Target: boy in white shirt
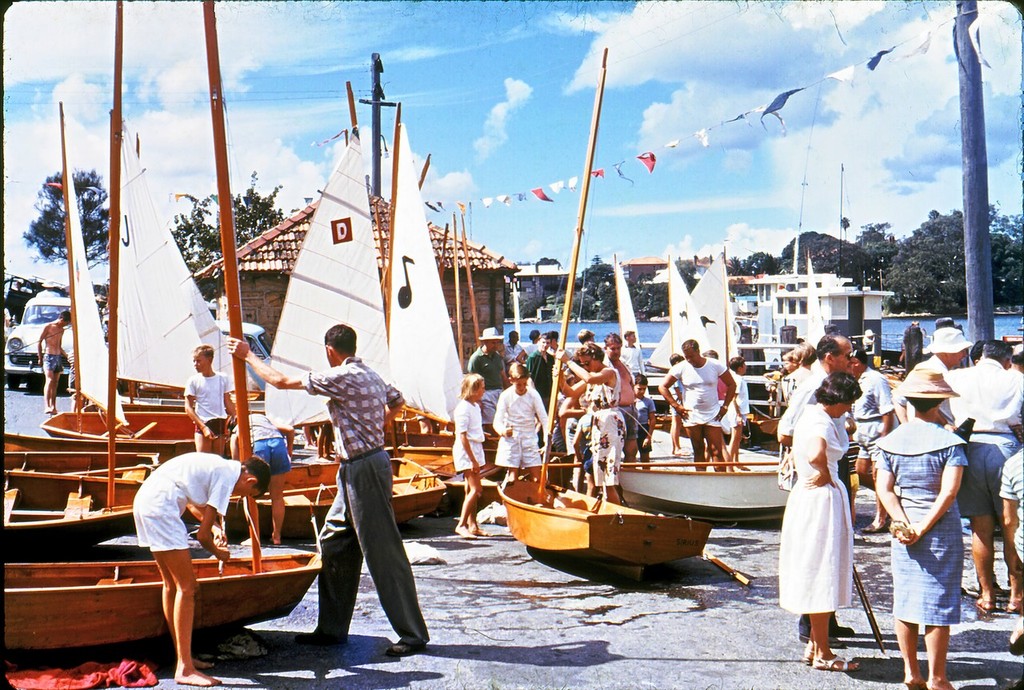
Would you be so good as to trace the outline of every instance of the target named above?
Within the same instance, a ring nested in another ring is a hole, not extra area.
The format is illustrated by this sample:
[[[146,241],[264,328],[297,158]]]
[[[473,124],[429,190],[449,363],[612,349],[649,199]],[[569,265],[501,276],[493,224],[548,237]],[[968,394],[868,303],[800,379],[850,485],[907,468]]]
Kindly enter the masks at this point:
[[[524,469],[529,473],[530,481],[539,482],[542,462],[538,446],[537,425],[546,426],[547,414],[539,393],[529,385],[530,376],[526,367],[517,361],[509,367],[509,377],[513,385],[502,392],[497,403],[493,425],[494,431],[500,435],[496,456],[496,464],[511,469],[507,474],[508,484],[515,483],[519,470]]]
[[[185,411],[195,424],[194,438],[197,452],[212,452],[223,457],[225,441],[227,437],[227,420],[236,413],[232,395],[234,387],[229,377],[213,370],[214,349],[208,344],[197,346],[191,355],[197,374],[189,378],[185,392]]]

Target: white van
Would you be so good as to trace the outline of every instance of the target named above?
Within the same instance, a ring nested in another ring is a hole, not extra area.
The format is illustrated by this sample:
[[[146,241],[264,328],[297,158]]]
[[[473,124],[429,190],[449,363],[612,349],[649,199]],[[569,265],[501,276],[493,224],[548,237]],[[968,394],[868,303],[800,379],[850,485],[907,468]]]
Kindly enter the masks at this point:
[[[71,311],[71,298],[52,292],[46,291],[36,295],[26,303],[22,322],[13,328],[5,342],[4,353],[4,368],[7,385],[12,390],[16,389],[24,382],[28,382],[30,387],[41,387],[45,379],[38,356],[38,344],[41,333],[45,325],[56,320],[62,311]],[[69,325],[65,330],[62,339],[62,345],[66,353],[73,353],[73,332]],[[65,356],[62,360],[66,375],[70,368],[69,360]]]
[[[250,348],[264,362],[270,361],[271,345],[266,330],[261,326],[254,324],[243,322],[242,327],[243,335]],[[254,373],[251,367],[247,364],[247,388],[251,391],[264,391],[266,385],[264,380]],[[225,320],[216,320],[216,325],[224,335],[229,335],[229,322]]]

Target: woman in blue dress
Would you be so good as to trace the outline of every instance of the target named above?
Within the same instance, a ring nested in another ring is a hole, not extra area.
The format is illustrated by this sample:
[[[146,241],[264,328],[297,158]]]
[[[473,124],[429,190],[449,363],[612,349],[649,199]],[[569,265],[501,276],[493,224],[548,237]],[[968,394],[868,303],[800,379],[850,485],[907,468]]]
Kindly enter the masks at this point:
[[[881,454],[876,485],[878,496],[894,521],[890,528],[894,536],[891,554],[895,630],[905,669],[905,683],[910,690],[953,690],[946,674],[946,660],[950,636],[950,626],[960,622],[960,590],[963,567],[963,539],[956,497],[967,461],[962,438],[944,428],[938,405],[945,399],[956,396],[938,371],[916,367],[896,391],[916,409],[916,417],[877,442]],[[917,653],[919,627],[925,625],[925,643],[928,659],[928,683],[921,674]]]

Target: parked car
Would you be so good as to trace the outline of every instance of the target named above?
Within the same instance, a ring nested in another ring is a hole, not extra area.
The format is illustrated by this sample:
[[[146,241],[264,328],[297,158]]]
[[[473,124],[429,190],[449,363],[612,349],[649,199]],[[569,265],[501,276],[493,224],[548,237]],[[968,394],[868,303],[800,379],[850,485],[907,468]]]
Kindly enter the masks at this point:
[[[26,303],[22,320],[10,333],[5,343],[4,361],[5,377],[9,388],[16,389],[24,382],[28,382],[31,387],[35,385],[41,386],[45,379],[38,356],[38,344],[41,333],[46,324],[56,320],[62,311],[66,310],[70,311],[71,303],[70,298],[51,292],[41,292]],[[70,326],[65,329],[62,339],[62,345],[66,353],[73,354],[73,334]],[[66,371],[71,367],[67,357],[61,357]]]
[[[242,327],[243,335],[251,350],[263,361],[270,361],[271,345],[266,330],[260,325],[243,322]],[[247,365],[247,388],[251,391],[264,391],[266,385],[264,380],[254,373],[251,367]],[[224,335],[229,335],[229,322],[225,320],[216,320],[216,325]]]

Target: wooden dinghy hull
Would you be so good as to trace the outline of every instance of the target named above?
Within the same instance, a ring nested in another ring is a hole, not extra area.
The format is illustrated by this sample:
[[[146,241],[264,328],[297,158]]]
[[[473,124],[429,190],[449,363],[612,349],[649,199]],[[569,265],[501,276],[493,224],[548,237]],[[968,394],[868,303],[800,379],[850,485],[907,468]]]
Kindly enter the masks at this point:
[[[48,436],[37,436],[9,433],[4,433],[5,454],[10,451],[27,452],[77,452],[106,453],[108,444],[106,439],[77,439]],[[117,452],[144,453],[144,454],[155,453],[161,462],[182,454],[195,451],[194,441],[191,437],[185,440],[116,439]]]
[[[703,551],[712,526],[708,523],[691,519],[661,516],[647,513],[628,507],[605,503],[580,493],[548,487],[543,505],[532,504],[528,501],[535,495],[535,484],[521,481],[500,490],[506,509],[509,530],[517,540],[533,548],[566,556],[617,565],[642,567],[700,555]]]
[[[4,469],[66,474],[107,475],[109,457],[106,452],[75,451],[67,452],[25,451],[4,451]],[[155,468],[159,459],[155,453],[115,452],[115,473],[121,473],[138,468]]]
[[[322,526],[337,493],[336,475],[338,467],[337,462],[307,464],[296,463],[286,477],[285,500],[285,516],[282,525],[282,537],[289,539],[312,539],[316,536],[313,525],[313,517],[318,528]],[[402,458],[392,458],[393,481],[392,492],[392,505],[397,524],[401,524],[437,509],[445,493],[445,484],[434,474],[421,466]],[[247,533],[248,529],[240,499],[234,498],[231,503],[226,518],[227,531],[235,536]],[[272,533],[272,520],[270,498],[266,495],[258,499],[260,532],[263,539],[269,539]]]
[[[643,464],[637,463],[630,467],[623,467],[620,472],[620,480],[624,498],[628,504],[643,510],[674,515],[686,515],[714,521],[748,521],[780,519],[784,513],[788,494],[778,488],[776,470],[762,467],[753,468],[749,471],[731,472],[699,471],[694,468],[674,467],[658,467],[657,463]]]
[[[194,441],[194,424],[184,411],[126,412],[127,429],[123,428],[117,431],[117,438],[171,441]],[[96,411],[78,414],[71,412],[62,412],[47,419],[39,426],[52,437],[80,439],[106,440],[107,426],[106,418]]]
[[[161,579],[154,561],[122,562],[5,564],[5,644],[8,650],[50,650],[131,642],[168,635],[161,604]],[[320,557],[315,554],[262,556],[262,573],[252,574],[251,559],[233,559],[226,563],[223,575],[219,574],[216,559],[194,560],[198,582],[194,629],[200,629],[229,624],[249,624],[287,615],[302,599],[320,570]]]
[[[132,502],[141,485],[141,480],[114,479],[114,501],[112,505],[107,504],[107,482],[106,478],[11,470],[5,472],[5,506],[3,530],[5,561],[34,560],[93,545],[134,532]]]

